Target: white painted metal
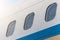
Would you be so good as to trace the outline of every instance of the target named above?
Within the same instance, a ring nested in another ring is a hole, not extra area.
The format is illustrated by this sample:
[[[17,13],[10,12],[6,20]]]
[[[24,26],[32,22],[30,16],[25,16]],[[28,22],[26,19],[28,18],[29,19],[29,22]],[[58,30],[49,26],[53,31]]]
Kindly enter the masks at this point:
[[[47,26],[52,26],[56,24],[59,24],[60,22],[60,0],[0,0],[0,40],[16,40],[18,38],[28,35],[33,33],[50,27]],[[58,5],[56,15],[56,17],[54,18],[55,19],[49,22],[45,22],[44,18],[45,19],[46,8],[51,4],[54,3],[55,1]],[[23,27],[25,18],[29,13],[33,12],[35,13],[34,21],[32,26],[31,29],[27,30],[24,30]],[[11,21],[14,21],[12,20],[16,20],[16,23],[15,30],[12,36],[6,37],[6,33],[8,25]]]

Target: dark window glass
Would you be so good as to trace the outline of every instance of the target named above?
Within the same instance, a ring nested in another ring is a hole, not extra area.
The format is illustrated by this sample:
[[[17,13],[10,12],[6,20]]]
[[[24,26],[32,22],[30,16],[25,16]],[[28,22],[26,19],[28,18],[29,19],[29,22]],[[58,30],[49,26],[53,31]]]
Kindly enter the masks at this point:
[[[34,12],[33,12],[29,14],[28,14],[25,19],[24,28],[24,30],[27,30],[31,28],[33,23],[34,16]]]
[[[54,19],[56,15],[57,5],[58,4],[54,3],[50,5],[49,5],[46,11],[45,18],[46,23],[47,22],[53,20]]]
[[[6,35],[7,37],[12,35],[14,31],[16,23],[16,20],[15,20],[11,22],[10,22],[8,26]]]

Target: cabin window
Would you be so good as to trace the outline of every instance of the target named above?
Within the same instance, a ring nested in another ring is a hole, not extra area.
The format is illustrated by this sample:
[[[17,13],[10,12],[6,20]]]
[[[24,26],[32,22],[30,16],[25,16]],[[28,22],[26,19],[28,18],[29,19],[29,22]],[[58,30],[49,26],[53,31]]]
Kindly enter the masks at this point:
[[[7,29],[6,35],[7,37],[12,35],[14,31],[16,23],[16,20],[15,20],[11,22],[10,22]]]
[[[34,12],[33,12],[29,14],[28,14],[25,19],[24,28],[24,30],[27,30],[31,28],[33,23],[35,13],[34,15]]]
[[[57,3],[52,3],[54,4],[50,4],[47,9],[46,12],[45,16],[45,20],[46,22],[50,21],[54,19],[56,15],[57,5]]]

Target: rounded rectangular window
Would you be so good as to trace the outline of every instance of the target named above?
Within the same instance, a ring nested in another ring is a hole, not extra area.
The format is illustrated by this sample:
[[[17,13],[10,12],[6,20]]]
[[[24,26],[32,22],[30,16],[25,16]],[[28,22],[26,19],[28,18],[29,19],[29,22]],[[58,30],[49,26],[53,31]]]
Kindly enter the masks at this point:
[[[25,19],[24,28],[24,30],[27,30],[31,28],[33,23],[35,13],[34,15],[34,12],[33,12],[29,14],[28,14]]]
[[[14,31],[16,23],[16,20],[15,20],[11,22],[10,22],[7,29],[6,35],[7,37],[12,35]]]
[[[50,4],[47,9],[46,12],[45,16],[45,20],[46,22],[50,21],[54,19],[56,15],[57,5],[57,3],[52,3],[54,4]]]

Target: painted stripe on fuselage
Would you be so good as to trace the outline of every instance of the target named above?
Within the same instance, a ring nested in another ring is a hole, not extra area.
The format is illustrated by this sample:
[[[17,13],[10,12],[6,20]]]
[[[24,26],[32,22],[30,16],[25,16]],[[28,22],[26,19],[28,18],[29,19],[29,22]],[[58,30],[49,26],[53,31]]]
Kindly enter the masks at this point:
[[[21,38],[16,39],[19,40],[43,40],[48,38],[51,37],[55,36],[60,34],[60,24],[56,24],[58,25],[55,25],[49,28],[45,29],[41,31],[39,31],[35,33],[25,36]]]

